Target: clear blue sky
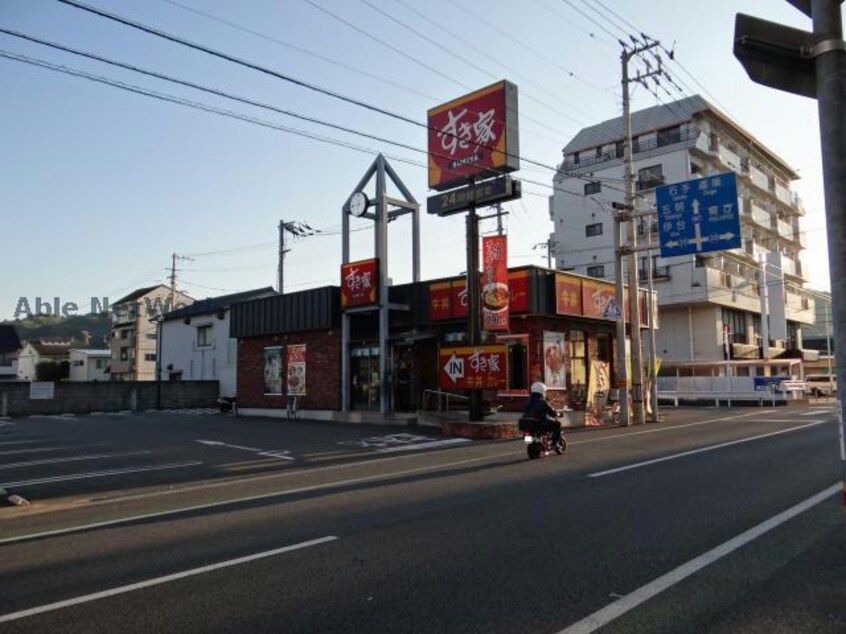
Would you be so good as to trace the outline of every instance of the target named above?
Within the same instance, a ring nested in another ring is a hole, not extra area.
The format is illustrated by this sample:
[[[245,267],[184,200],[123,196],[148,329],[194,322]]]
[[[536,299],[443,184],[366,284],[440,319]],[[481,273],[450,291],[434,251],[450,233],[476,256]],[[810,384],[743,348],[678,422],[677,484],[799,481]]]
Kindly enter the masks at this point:
[[[92,295],[114,300],[137,287],[165,281],[171,252],[195,256],[180,265],[180,288],[199,298],[276,283],[276,226],[280,219],[305,221],[325,234],[295,242],[286,260],[286,292],[339,282],[341,206],[378,151],[421,164],[423,155],[89,61],[2,34],[0,50],[47,61],[367,148],[372,152],[355,151],[136,94],[0,57],[2,141],[0,156],[1,259],[0,318],[11,318],[20,298],[55,297],[78,303],[85,313]],[[547,165],[558,165],[563,147],[581,127],[620,115],[619,47],[611,38],[634,26],[675,48],[680,63],[668,65],[685,92],[659,95],[664,102],[694,93],[703,94],[793,166],[803,177],[793,185],[809,210],[804,223],[811,247],[804,257],[813,288],[829,288],[816,102],[753,85],[731,53],[735,13],[739,11],[809,30],[810,21],[784,1],[724,0],[696,3],[673,0],[526,0],[519,2],[484,0],[246,0],[239,2],[219,0],[90,0],[92,5],[423,122],[428,108],[505,77],[520,87],[521,155]],[[0,26],[426,149],[425,131],[49,0],[0,0]],[[547,239],[551,226],[547,212],[553,171],[525,165],[520,176],[543,184],[525,184],[523,200],[507,204],[510,265],[545,264],[545,256],[532,246]],[[423,215],[423,278],[452,275],[465,269],[463,216],[443,219]],[[389,272],[397,284],[410,280],[410,223],[407,217],[390,225]],[[427,197],[426,170],[388,158],[421,203]],[[355,233],[353,258],[372,256],[372,231]],[[635,109],[656,105],[656,97],[640,89],[634,94]],[[394,51],[318,9],[315,4],[391,46]],[[368,229],[370,222],[359,220],[352,227]]]

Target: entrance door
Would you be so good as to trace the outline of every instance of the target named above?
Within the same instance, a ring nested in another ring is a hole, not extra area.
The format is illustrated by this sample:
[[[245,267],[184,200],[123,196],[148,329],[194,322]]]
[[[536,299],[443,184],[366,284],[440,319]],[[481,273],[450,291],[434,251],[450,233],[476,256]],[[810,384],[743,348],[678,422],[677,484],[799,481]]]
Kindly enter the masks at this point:
[[[367,411],[380,410],[380,402],[379,347],[355,347],[350,350],[351,393],[350,404],[352,410]]]

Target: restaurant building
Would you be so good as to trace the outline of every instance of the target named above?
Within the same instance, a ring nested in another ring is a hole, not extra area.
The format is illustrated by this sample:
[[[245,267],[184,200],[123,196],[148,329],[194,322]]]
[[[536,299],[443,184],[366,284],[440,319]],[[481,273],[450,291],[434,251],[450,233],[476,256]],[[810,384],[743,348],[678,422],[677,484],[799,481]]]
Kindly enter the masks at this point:
[[[381,408],[380,394],[388,393],[391,414],[448,408],[461,409],[467,388],[483,389],[488,408],[520,409],[533,381],[547,382],[554,405],[580,410],[591,409],[587,399],[590,384],[607,397],[610,386],[616,384],[616,302],[614,285],[589,277],[537,267],[521,267],[508,270],[507,330],[495,333],[483,331],[481,345],[471,350],[467,345],[468,306],[465,278],[447,278],[389,287],[387,300],[391,307],[387,350],[380,349],[376,304],[370,312],[359,307],[346,313],[349,319],[348,349],[343,351],[341,331],[344,306],[341,287],[332,286],[252,300],[232,306],[231,336],[238,339],[238,403],[241,414],[282,415],[291,399],[296,397],[297,407],[308,419],[369,419],[354,413],[378,413]],[[640,290],[641,324],[648,326],[646,291]],[[349,381],[342,381],[343,354],[348,354]],[[380,376],[381,355],[388,355],[387,376]],[[343,384],[349,385],[348,400],[343,397]]]

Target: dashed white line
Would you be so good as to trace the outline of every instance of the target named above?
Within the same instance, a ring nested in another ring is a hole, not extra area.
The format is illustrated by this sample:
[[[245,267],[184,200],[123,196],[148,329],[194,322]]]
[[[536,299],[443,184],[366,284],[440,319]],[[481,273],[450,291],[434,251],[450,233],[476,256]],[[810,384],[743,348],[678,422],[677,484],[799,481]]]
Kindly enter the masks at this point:
[[[831,497],[841,490],[841,484],[837,483],[809,498],[748,530],[644,585],[624,597],[563,630],[558,634],[590,634],[695,573],[779,526],[787,521]]]
[[[37,460],[4,464],[0,465],[0,470],[50,464],[88,460],[145,455],[153,453],[148,450],[139,451],[108,454],[96,454]]]
[[[16,612],[0,615],[0,623],[8,622],[102,599],[184,579],[190,577],[259,560],[337,540],[338,536],[327,536],[226,561],[204,566],[106,590]]]

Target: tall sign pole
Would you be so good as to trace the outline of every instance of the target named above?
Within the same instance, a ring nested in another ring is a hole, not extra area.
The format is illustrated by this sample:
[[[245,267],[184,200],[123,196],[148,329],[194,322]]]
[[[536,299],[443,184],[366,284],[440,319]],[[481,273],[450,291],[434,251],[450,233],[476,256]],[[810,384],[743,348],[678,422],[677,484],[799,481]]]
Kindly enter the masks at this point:
[[[843,114],[846,110],[846,44],[843,40],[841,0],[788,0],[791,4],[813,19],[813,32],[795,29],[742,14],[736,15],[734,53],[754,81],[773,88],[816,99],[818,106],[829,256],[829,266],[835,339],[843,348],[846,341],[846,249],[846,119]],[[840,393],[838,403],[839,425],[839,445],[843,486],[842,501],[846,507],[846,436],[844,429],[846,401]],[[846,354],[840,353],[836,359],[837,381],[842,385],[846,380]]]

